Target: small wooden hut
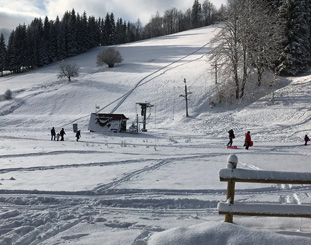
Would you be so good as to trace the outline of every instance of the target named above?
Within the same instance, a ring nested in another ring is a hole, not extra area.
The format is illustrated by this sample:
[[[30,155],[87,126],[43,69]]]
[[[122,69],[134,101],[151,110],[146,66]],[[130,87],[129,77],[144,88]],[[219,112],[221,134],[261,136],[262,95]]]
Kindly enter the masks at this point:
[[[114,133],[121,132],[125,132],[126,130],[126,123],[128,119],[129,118],[126,118],[124,114],[112,114],[96,113],[92,113],[90,118],[89,125],[89,130],[92,132],[104,133],[111,132],[116,132]]]

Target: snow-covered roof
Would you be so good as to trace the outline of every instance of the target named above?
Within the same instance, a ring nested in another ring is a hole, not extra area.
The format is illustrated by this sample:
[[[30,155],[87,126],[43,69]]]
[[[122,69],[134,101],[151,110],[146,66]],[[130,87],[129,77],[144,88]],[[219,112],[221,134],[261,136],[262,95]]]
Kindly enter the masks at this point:
[[[117,114],[101,113],[97,113],[98,117],[101,118],[109,118],[111,120],[119,120],[117,121],[124,120],[128,120],[128,118],[123,114]]]

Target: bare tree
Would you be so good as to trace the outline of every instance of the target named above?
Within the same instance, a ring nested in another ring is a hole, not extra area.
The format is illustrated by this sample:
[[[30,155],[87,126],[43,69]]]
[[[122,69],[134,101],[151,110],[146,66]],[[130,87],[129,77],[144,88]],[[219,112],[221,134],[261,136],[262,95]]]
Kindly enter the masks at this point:
[[[253,70],[257,73],[257,85],[261,87],[263,73],[267,70],[272,70],[274,73],[276,68],[275,66],[276,62],[280,57],[283,50],[284,32],[284,27],[278,18],[277,13],[272,10],[264,1],[262,2],[252,0],[252,10],[249,11],[252,17],[252,22],[248,24],[248,29],[252,31],[252,34],[247,36],[248,54],[248,63]]]
[[[107,64],[109,68],[113,68],[116,63],[120,63],[124,60],[123,59],[119,51],[112,47],[105,49],[100,53],[97,56],[97,66],[101,66],[105,64]]]
[[[263,72],[267,69],[273,68],[273,64],[277,58],[281,47],[282,35],[281,36],[282,28],[277,21],[277,17],[273,14],[268,5],[261,1],[251,0],[229,0],[225,16],[225,20],[223,26],[218,34],[212,41],[215,47],[212,53],[211,60],[219,62],[218,66],[220,70],[228,72],[235,85],[235,89],[236,99],[241,99],[245,93],[245,87],[251,72],[257,73],[258,81],[258,86],[260,86]]]
[[[215,47],[212,51],[211,61],[212,60],[218,68],[218,71],[222,70],[225,73],[229,73],[233,80],[235,85],[235,89],[236,99],[240,98],[240,91],[239,68],[239,64],[242,54],[241,49],[242,51],[241,44],[239,41],[238,24],[238,14],[237,5],[229,1],[227,10],[225,13],[225,20],[221,29],[219,33],[212,39],[211,43],[215,45]]]
[[[66,77],[70,83],[72,77],[76,77],[79,76],[78,70],[79,72],[79,68],[76,64],[72,63],[61,62],[59,67],[60,69],[58,76],[59,79]]]
[[[176,8],[172,8],[168,10],[167,9],[164,13],[163,22],[164,33],[167,35],[169,34],[176,33],[178,30],[178,11]]]

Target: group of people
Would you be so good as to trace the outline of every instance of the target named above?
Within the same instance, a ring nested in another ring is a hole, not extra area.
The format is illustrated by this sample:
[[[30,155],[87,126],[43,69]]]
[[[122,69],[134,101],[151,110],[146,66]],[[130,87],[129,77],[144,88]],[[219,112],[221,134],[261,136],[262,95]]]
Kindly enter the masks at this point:
[[[54,140],[54,141],[57,140],[58,142],[60,137],[60,141],[64,141],[64,135],[66,135],[65,130],[64,132],[64,128],[62,128],[60,132],[56,134],[55,128],[53,127],[52,126],[51,133],[51,141]],[[77,130],[76,135],[76,141],[78,141],[80,139],[81,135],[81,134],[80,130]]]
[[[251,145],[252,147],[253,143],[251,140],[250,131],[248,131],[245,135],[245,140],[244,144],[245,148],[246,149],[248,150]],[[229,141],[227,145],[228,146],[232,146],[233,142],[233,140],[235,137],[233,129],[231,129],[228,131],[229,135]]]
[[[56,134],[55,128],[53,127],[52,126],[51,133],[51,142],[52,140],[56,141],[55,140],[59,141],[59,138],[61,138],[60,141],[64,141],[64,135],[66,134],[64,130],[64,128],[62,128],[60,132]]]
[[[250,132],[249,130],[245,135],[245,141],[244,143],[245,149],[249,149],[249,147],[253,145],[253,143],[251,139]],[[235,137],[233,129],[231,129],[228,131],[229,135],[229,141],[227,145],[228,146],[232,146],[233,140]],[[306,146],[307,144],[307,142],[311,140],[310,139],[307,134],[306,134],[304,138],[305,144]]]

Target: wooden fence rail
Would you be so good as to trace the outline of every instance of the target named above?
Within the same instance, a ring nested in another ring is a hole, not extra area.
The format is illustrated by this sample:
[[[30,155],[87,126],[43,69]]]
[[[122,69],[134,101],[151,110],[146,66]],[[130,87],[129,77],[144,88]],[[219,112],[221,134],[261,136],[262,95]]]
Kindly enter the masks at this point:
[[[287,204],[257,204],[234,203],[235,187],[235,182],[261,183],[290,184],[306,184],[311,185],[311,173],[293,172],[269,171],[256,170],[236,169],[238,159],[234,154],[228,156],[228,162],[227,169],[221,169],[219,172],[220,181],[227,182],[227,202],[220,202],[218,205],[219,214],[225,214],[225,222],[233,223],[233,215],[260,216],[292,217],[302,217],[311,218],[311,205]]]

